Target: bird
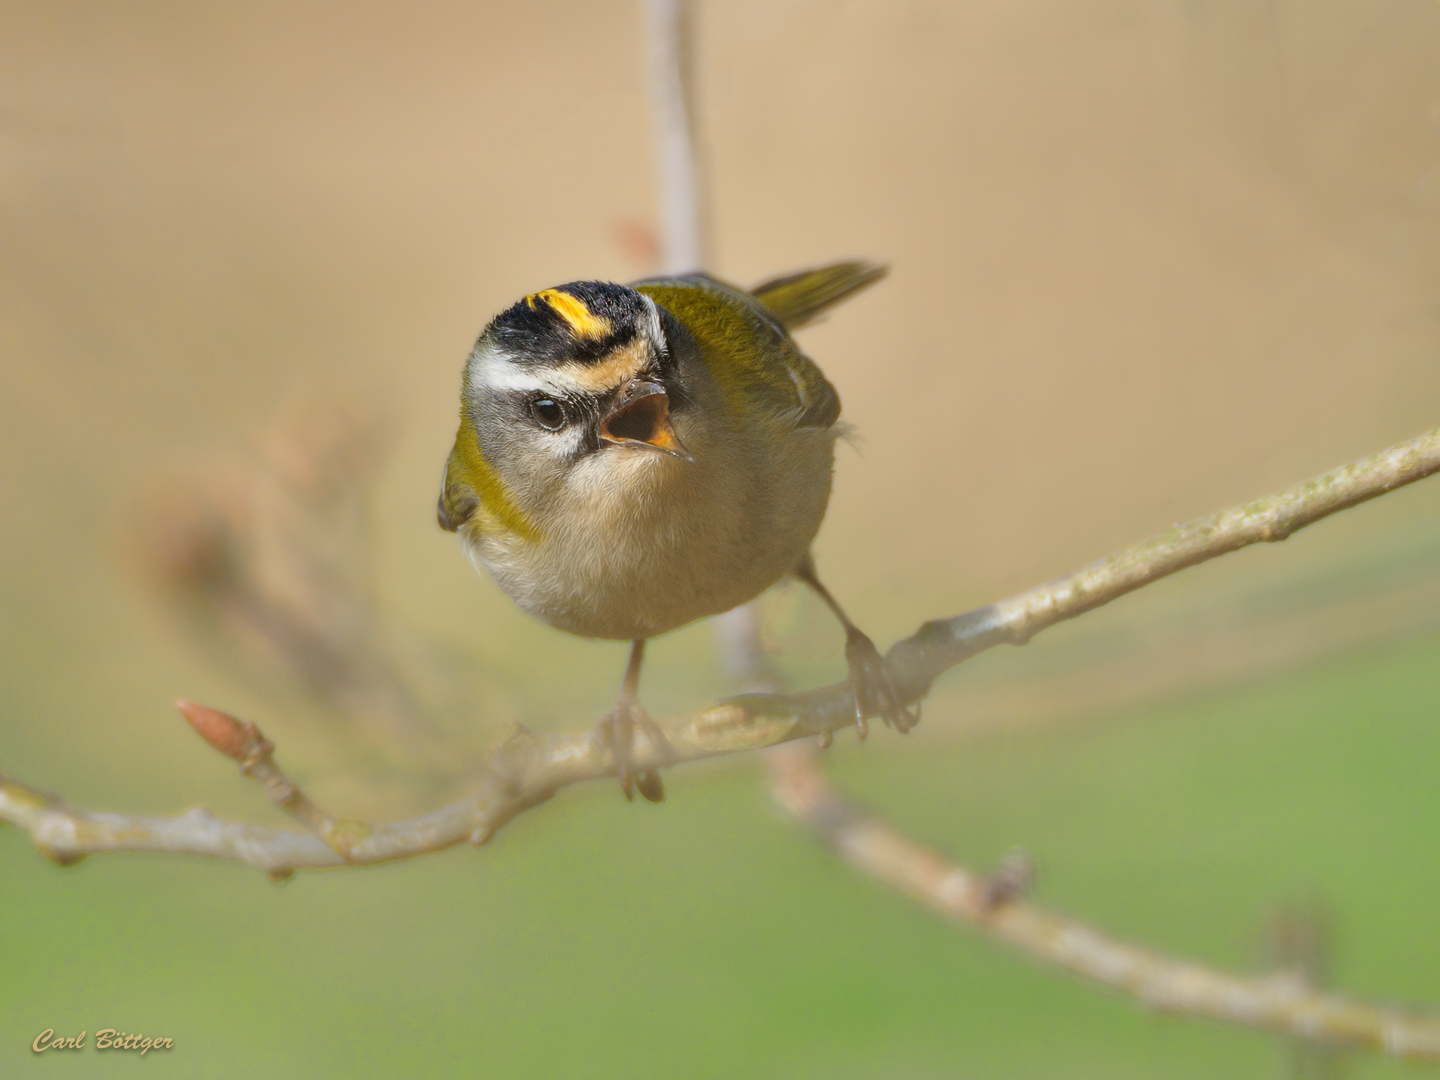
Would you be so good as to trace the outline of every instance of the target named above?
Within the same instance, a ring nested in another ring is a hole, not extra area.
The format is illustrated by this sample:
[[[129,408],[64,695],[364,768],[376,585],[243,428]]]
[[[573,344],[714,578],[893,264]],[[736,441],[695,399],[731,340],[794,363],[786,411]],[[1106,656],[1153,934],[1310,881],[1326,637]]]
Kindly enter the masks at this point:
[[[571,635],[632,642],[616,707],[597,724],[597,736],[610,753],[624,795],[659,802],[665,794],[657,770],[635,768],[632,747],[638,728],[665,760],[672,748],[638,701],[645,641],[694,621],[736,609],[788,575],[811,587],[841,622],[858,734],[864,739],[870,715],[905,733],[919,720],[883,657],[820,581],[810,551],[830,499],[836,440],[845,433],[838,393],[790,334],[885,276],[886,266],[849,260],[777,277],[747,290],[702,273],[650,278],[627,285],[597,280],[576,281],[531,293],[494,317],[479,336],[463,370],[459,429],[444,470],[437,511],[440,527],[459,534],[466,552],[522,610]]]

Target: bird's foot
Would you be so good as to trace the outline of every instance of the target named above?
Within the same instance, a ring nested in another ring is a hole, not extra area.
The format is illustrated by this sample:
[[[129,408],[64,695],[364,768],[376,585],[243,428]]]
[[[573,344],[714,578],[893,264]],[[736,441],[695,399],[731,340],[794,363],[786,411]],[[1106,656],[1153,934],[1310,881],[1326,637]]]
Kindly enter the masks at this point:
[[[639,728],[664,760],[672,760],[672,748],[664,735],[635,697],[621,696],[612,712],[601,720],[597,728],[601,745],[609,749],[613,758],[619,782],[627,801],[633,801],[633,792],[637,790],[649,802],[659,802],[664,800],[664,791],[658,769],[636,769],[633,760],[635,729]]]
[[[908,708],[894,673],[869,637],[858,630],[852,628],[848,631],[845,651],[850,680],[855,696],[856,724],[859,737],[863,740],[868,733],[867,715],[877,715],[903,735],[920,722],[921,712],[919,702]]]

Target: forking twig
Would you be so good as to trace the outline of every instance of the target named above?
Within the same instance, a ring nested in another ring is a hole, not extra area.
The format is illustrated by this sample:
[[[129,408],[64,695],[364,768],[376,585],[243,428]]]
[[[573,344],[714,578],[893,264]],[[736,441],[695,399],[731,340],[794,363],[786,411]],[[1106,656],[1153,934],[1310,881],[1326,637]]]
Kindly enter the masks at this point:
[[[1440,1023],[1313,992],[1293,976],[1237,978],[1138,949],[1021,899],[1023,874],[982,877],[913,844],[837,794],[820,774],[809,748],[792,744],[770,755],[776,795],[783,806],[817,830],[844,859],[943,912],[1056,964],[1164,1008],[1286,1031],[1298,1037],[1373,1045],[1397,1056],[1440,1059]],[[511,818],[573,782],[613,775],[613,764],[591,734],[548,736],[517,729],[495,750],[476,794],[420,818],[379,826],[339,821],[315,805],[278,769],[271,745],[256,727],[206,707],[180,703],[192,726],[310,830],[303,832],[221,821],[202,809],[169,818],[86,812],[0,776],[0,817],[27,828],[38,847],[57,862],[72,863],[95,851],[152,850],[194,853],[251,862],[282,880],[297,868],[360,865],[424,854],[468,839],[482,843]],[[891,662],[902,672],[911,701],[921,698],[942,671],[997,643],[1021,644],[1045,627],[1083,613],[1178,570],[1253,543],[1279,540],[1325,516],[1440,470],[1439,429],[1285,493],[1192,523],[1045,586],[959,617],[928,624],[891,651]],[[662,170],[665,270],[677,273],[701,266],[695,173],[679,64],[682,0],[646,0],[652,32],[652,78]],[[845,728],[854,716],[848,689],[841,685],[790,697],[749,695],[661,724],[677,762],[762,747]],[[763,660],[754,650],[753,612],[745,608],[729,625],[743,674],[753,681]],[[635,751],[640,768],[671,764],[643,742]]]
[[[1298,975],[1238,978],[1139,949],[1007,894],[1013,883],[977,875],[924,850],[842,797],[825,778],[813,747],[792,743],[768,754],[774,795],[782,807],[815,830],[840,857],[874,877],[948,915],[1073,972],[1135,995],[1153,1006],[1278,1030],[1305,1039],[1373,1045],[1397,1056],[1440,1057],[1440,1024],[1315,993]],[[891,653],[895,661],[911,661],[911,678],[928,686],[935,653],[948,653],[958,661],[1001,640],[1021,643],[1056,620],[1075,616],[1126,591],[1214,555],[1209,544],[1231,531],[1238,547],[1259,539],[1280,540],[1300,526],[1282,504],[1257,517],[1244,508],[1176,530],[1123,555],[1002,604],[926,628]],[[679,273],[701,264],[699,196],[687,102],[685,0],[645,0],[651,60],[650,93],[662,210],[661,241],[665,273]],[[717,619],[717,642],[727,673],[743,686],[760,687],[773,682],[760,644],[757,612],[751,603]],[[1341,510],[1356,493],[1341,480],[1328,493],[1323,486],[1305,494]]]
[[[81,811],[15,781],[0,778],[0,817],[27,829],[41,849],[66,862],[91,851],[164,850],[243,860],[271,871],[370,864],[419,855],[465,841],[482,843],[513,817],[573,783],[614,776],[614,761],[593,732],[544,734],[517,727],[493,751],[474,794],[413,820],[369,826],[346,825],[345,844],[334,846],[315,834],[217,820],[207,815],[158,818]],[[1000,644],[1022,644],[1047,627],[1079,615],[1180,570],[1256,543],[1279,541],[1329,515],[1440,471],[1440,428],[1280,493],[1181,526],[1062,578],[969,613],[928,623],[889,650],[908,702],[923,699],[936,676],[984,650]],[[847,682],[793,695],[750,694],[721,701],[701,711],[658,724],[671,745],[669,757],[642,738],[633,750],[636,768],[657,768],[843,730],[854,721],[853,695]]]
[[[1238,977],[1151,953],[1023,900],[1019,877],[986,878],[949,863],[909,841],[834,793],[803,748],[787,747],[771,761],[777,799],[790,811],[817,830],[843,858],[955,919],[973,924],[1021,949],[1158,1007],[1279,1030],[1306,1039],[1364,1044],[1401,1057],[1440,1061],[1440,1022],[1313,991],[1295,976]],[[494,750],[475,794],[420,817],[379,826],[339,821],[310,802],[273,762],[273,748],[256,727],[209,709],[184,703],[181,709],[212,746],[241,762],[242,771],[265,785],[274,800],[313,831],[303,832],[220,820],[201,808],[173,818],[81,811],[52,796],[0,776],[0,817],[26,829],[41,852],[65,865],[95,851],[144,850],[199,854],[250,862],[281,881],[297,869],[364,865],[420,855],[468,840],[481,844],[512,818],[572,783],[614,775],[614,764],[593,733],[547,735],[518,728]],[[890,650],[912,701],[924,696],[937,674],[1001,642],[1021,644],[1046,627],[1092,609],[1179,570],[1261,541],[1277,541],[1340,510],[1440,471],[1439,429],[1271,497],[1189,523],[1056,581],[971,613],[931,623]],[[847,683],[796,695],[747,695],[659,724],[671,745],[666,753],[644,741],[635,747],[635,765],[650,768],[780,744],[845,728],[853,719],[853,701]]]

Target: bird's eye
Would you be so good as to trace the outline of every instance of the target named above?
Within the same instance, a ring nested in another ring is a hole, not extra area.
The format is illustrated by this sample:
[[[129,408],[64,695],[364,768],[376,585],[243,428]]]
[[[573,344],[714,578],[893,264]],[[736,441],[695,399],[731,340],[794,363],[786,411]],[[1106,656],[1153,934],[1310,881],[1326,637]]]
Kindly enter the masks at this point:
[[[553,399],[546,397],[539,397],[529,401],[529,410],[536,423],[546,430],[554,431],[559,429],[565,425],[567,418],[563,405]]]

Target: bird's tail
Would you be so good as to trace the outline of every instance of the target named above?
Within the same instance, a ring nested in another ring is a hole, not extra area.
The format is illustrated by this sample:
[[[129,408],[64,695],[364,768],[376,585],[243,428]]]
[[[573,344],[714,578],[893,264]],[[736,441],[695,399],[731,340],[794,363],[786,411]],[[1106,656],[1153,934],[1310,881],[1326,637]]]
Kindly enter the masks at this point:
[[[848,261],[794,273],[773,279],[751,289],[751,293],[789,329],[794,329],[812,322],[830,308],[856,294],[886,275],[889,267],[862,261]]]

